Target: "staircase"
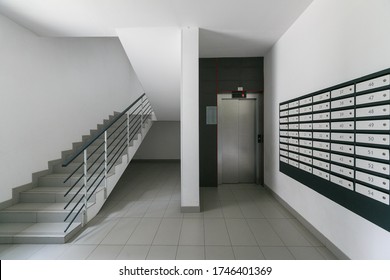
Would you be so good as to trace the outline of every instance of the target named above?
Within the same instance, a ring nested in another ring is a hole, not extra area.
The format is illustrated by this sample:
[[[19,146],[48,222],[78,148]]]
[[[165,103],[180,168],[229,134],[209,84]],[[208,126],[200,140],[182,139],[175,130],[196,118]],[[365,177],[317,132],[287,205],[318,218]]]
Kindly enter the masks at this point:
[[[49,170],[48,174],[40,176],[37,181],[37,186],[19,193],[18,203],[0,211],[0,243],[6,244],[15,243],[65,243],[75,235],[87,223],[98,213],[137,150],[152,124],[154,114],[146,97],[143,95],[122,113],[115,113],[87,135],[82,137],[82,141],[73,144],[73,149],[63,152],[60,160],[49,162]]]

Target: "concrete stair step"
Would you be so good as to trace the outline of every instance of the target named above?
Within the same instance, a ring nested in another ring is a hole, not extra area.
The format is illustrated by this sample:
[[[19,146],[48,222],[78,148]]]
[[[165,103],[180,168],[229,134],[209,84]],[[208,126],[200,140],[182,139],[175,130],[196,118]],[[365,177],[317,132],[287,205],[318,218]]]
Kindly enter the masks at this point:
[[[68,223],[62,222],[57,223],[0,223],[0,243],[3,244],[61,244],[66,242],[72,238],[81,228],[81,223],[77,222],[73,223],[67,231],[66,234],[64,231],[68,225]]]
[[[67,203],[72,199],[75,194],[76,196],[73,201],[79,201],[83,194],[83,190],[80,190],[80,187],[75,187],[68,193],[66,197],[64,196],[68,191],[71,187],[37,187],[30,190],[26,191],[20,193],[20,202],[27,203]],[[91,202],[95,202],[95,198],[93,195],[90,200]]]
[[[64,210],[66,203],[19,203],[4,209],[0,213],[0,223],[47,223],[64,222],[65,218],[70,212],[77,203],[70,203],[66,210]],[[68,221],[72,220],[75,216],[77,212],[83,206],[80,203],[68,219]],[[80,221],[81,217],[77,217],[75,221]],[[88,206],[93,205],[90,202]]]
[[[81,187],[84,183],[84,181],[82,177],[80,180],[80,178],[82,174],[74,174],[68,181],[64,183],[65,179],[70,175],[68,174],[54,173],[56,174],[51,174],[39,177],[38,179],[38,183],[39,187],[70,187],[76,184],[75,187]],[[89,186],[93,183],[99,174],[100,173],[96,173],[89,181]],[[113,169],[106,175],[109,177],[113,175],[114,175]],[[94,187],[99,183],[101,179],[100,178],[95,182]],[[101,185],[105,182],[101,182],[100,185]]]

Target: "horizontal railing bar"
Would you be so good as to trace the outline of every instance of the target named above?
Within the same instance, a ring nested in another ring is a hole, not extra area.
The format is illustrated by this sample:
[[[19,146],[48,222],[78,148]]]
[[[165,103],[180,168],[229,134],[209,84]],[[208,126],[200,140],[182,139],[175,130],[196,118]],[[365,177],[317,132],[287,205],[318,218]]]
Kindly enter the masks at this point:
[[[115,148],[110,149],[112,150],[108,152],[109,157],[111,153],[114,152],[119,145],[123,140],[125,138],[127,138],[127,134],[124,134],[120,140],[116,142],[118,143],[113,147]]]
[[[105,161],[103,160],[100,164],[89,177],[87,180],[88,183],[91,178],[92,178],[102,165],[102,163],[103,165]]]
[[[139,97],[129,106],[121,113],[116,116],[112,121],[105,125],[97,132],[83,145],[78,149],[76,151],[73,155],[69,157],[63,162],[63,166],[65,167],[67,166],[87,148],[99,137],[119,119],[140,100],[145,96],[145,93],[144,93]]]
[[[92,153],[88,156],[87,160],[91,158],[97,151],[97,150],[103,146],[105,142],[103,141]]]
[[[122,142],[122,145],[120,147],[112,157],[110,161],[109,160],[108,165],[111,164],[112,161],[117,154],[124,145],[127,145],[127,138],[126,141]],[[121,143],[120,141],[118,144]]]
[[[127,128],[127,126],[125,126],[111,142],[107,147],[108,148],[112,146],[115,142],[122,134]]]
[[[88,187],[87,192],[88,192],[98,179],[99,177],[100,179],[100,177],[104,171],[105,170],[102,170],[99,175],[95,178],[94,182]],[[103,178],[104,180],[104,177]]]
[[[102,156],[103,154],[104,156],[105,152],[104,150],[95,160],[92,164],[90,164],[88,169],[86,170],[89,171],[94,165]]]
[[[123,152],[127,147],[126,145],[121,151],[119,155],[118,155],[116,159],[111,166],[108,171],[109,172],[112,168],[113,166],[114,168],[115,164],[122,154]]]
[[[68,177],[62,182],[65,183],[79,170],[84,164],[83,161]]]
[[[140,123],[138,123],[138,125],[133,128],[130,132],[129,135],[130,135],[134,136],[134,132],[135,134],[136,136],[136,132],[137,134],[139,129],[140,131],[141,127]],[[132,137],[131,140],[133,139]]]
[[[99,182],[95,188],[88,197],[87,200],[88,202],[89,200],[95,192],[96,190],[104,179],[104,177],[103,177],[100,182]]]
[[[140,125],[140,121],[139,123],[140,119],[139,117],[137,120],[137,121],[132,124],[133,125],[129,127],[129,131],[133,131],[134,126],[135,127],[139,127]]]
[[[139,109],[142,105],[142,103],[141,103],[135,108],[134,108],[132,112],[129,112],[129,115],[131,115]]]
[[[63,231],[66,232],[73,223],[74,221],[80,213],[83,208],[81,207],[73,218],[69,223],[65,230]]]
[[[77,198],[77,196],[83,188],[84,187],[84,183],[83,186],[80,187],[80,188],[73,196],[66,205],[65,204],[64,210],[67,209],[67,208],[74,199],[76,196]]]
[[[84,174],[81,174],[81,176],[79,178],[70,188],[65,194],[64,197],[68,195],[71,190],[73,190],[73,189],[82,178],[83,178]]]
[[[82,195],[82,197],[80,199],[75,205],[65,218],[64,221],[65,222],[74,211],[75,209],[80,203],[85,196],[86,195]]]
[[[108,135],[107,139],[110,139],[112,135],[114,135],[119,128],[126,122],[127,122],[127,119],[125,119],[121,122],[123,123],[120,123],[118,127]]]
[[[142,115],[138,114],[136,115],[132,115],[131,119],[129,123],[129,126],[131,123],[131,125],[135,124],[133,123],[139,121],[139,120],[141,116]]]

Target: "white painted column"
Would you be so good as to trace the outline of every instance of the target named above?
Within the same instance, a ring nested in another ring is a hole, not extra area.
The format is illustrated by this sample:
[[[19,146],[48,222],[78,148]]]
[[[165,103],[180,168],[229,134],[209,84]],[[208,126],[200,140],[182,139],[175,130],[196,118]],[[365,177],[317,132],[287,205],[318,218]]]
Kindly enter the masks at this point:
[[[186,27],[182,29],[182,39],[181,90],[181,106],[180,110],[181,122],[181,208],[182,212],[200,212],[200,206],[199,171],[199,130],[198,119],[199,77],[199,29],[196,27]]]

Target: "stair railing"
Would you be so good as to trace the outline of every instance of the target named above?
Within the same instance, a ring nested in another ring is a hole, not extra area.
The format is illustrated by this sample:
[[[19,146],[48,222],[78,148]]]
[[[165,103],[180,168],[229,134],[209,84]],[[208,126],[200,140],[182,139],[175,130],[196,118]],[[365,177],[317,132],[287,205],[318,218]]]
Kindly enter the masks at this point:
[[[70,187],[64,195],[64,197],[70,197],[63,210],[69,210],[69,212],[63,221],[69,223],[64,231],[65,232],[69,229],[81,212],[81,223],[83,227],[86,224],[88,203],[99,187],[104,189],[105,199],[107,196],[107,181],[111,171],[126,152],[128,161],[129,161],[129,147],[138,134],[142,137],[142,129],[146,121],[152,118],[153,110],[149,101],[144,93],[122,112],[116,115],[99,129],[67,158],[64,161],[62,165],[64,167],[75,165],[73,170],[64,181],[64,184],[69,182]]]

